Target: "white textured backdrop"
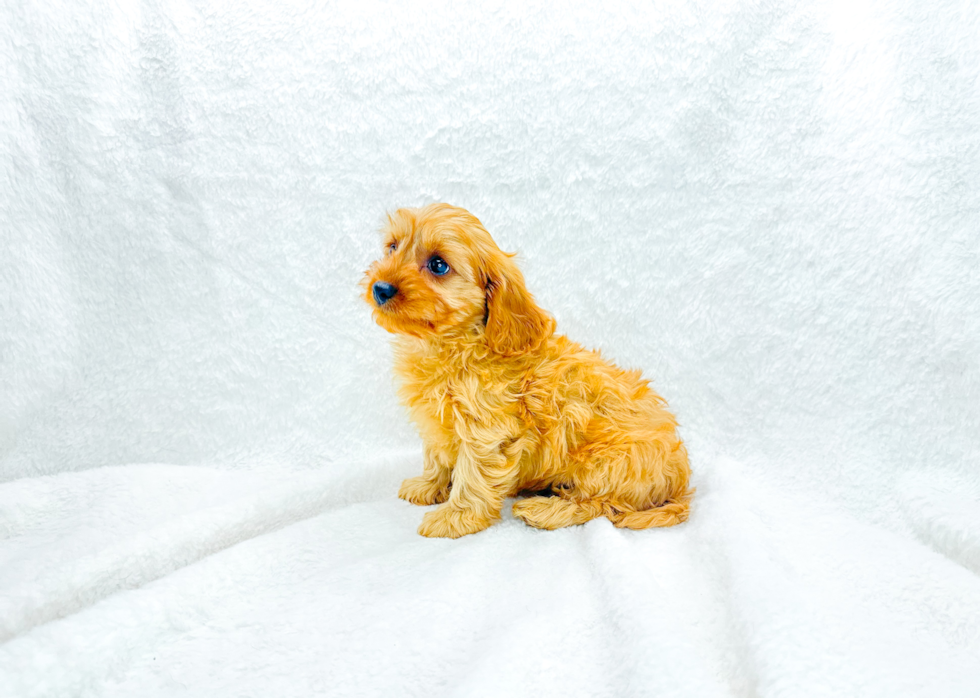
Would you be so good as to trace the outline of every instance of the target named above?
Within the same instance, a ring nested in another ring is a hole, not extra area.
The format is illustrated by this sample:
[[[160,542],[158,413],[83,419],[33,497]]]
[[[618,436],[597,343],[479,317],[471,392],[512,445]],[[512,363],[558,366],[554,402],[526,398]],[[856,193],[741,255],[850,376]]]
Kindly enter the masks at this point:
[[[501,695],[509,676],[584,695],[666,693],[704,681],[700,694],[791,695],[800,684],[870,694],[932,695],[937,665],[948,695],[975,695],[980,683],[980,139],[980,7],[974,2],[699,2],[550,7],[550,3],[196,3],[148,1],[143,3],[53,2],[0,4],[0,446],[0,573],[0,658],[25,694],[165,693],[179,685],[238,694],[389,691]],[[421,512],[394,499],[398,480],[418,468],[419,442],[393,397],[386,334],[372,324],[356,283],[381,246],[375,233],[386,209],[434,201],[464,205],[480,218],[505,250],[518,251],[531,289],[568,335],[625,365],[642,368],[676,410],[690,447],[700,500],[688,527],[630,538],[599,523],[543,537],[506,518],[498,530],[435,549],[412,537]],[[237,608],[221,622],[208,594],[237,596],[215,581],[179,581],[212,565],[257,599],[278,589],[245,583],[262,565],[217,559],[250,547],[279,551],[291,571],[347,566],[353,576],[294,589],[296,623],[322,619],[294,648],[281,637],[264,650],[229,650],[220,638],[289,629],[288,612]],[[596,597],[630,618],[671,614],[649,604],[666,590],[705,624],[677,651],[609,622]],[[624,664],[565,638],[539,641],[531,619],[548,608],[565,615],[579,610],[634,659]],[[146,602],[135,594],[171,594],[153,608],[201,606],[145,622],[163,630],[94,649],[72,643],[81,628],[102,639]],[[638,584],[553,592],[556,559],[584,554],[588,569],[611,567]],[[520,658],[493,644],[452,655],[471,624],[489,637],[498,613],[519,618]],[[487,544],[508,562],[469,578],[427,562],[431,554],[485,557]],[[386,596],[405,583],[406,548],[428,582],[403,598]],[[641,556],[657,570],[682,570],[652,591],[629,561]],[[399,638],[409,644],[385,675],[380,652]],[[308,547],[268,540],[315,525]],[[429,627],[420,634],[404,607],[422,599]],[[521,564],[533,566],[526,585],[499,592]],[[590,657],[600,669],[565,686],[550,674],[586,672]],[[219,677],[195,666],[232,666],[229,656],[251,658]],[[175,653],[165,671],[150,660],[165,644]],[[809,644],[854,647],[826,660]],[[797,640],[799,665],[772,660]],[[735,632],[708,652],[710,627]],[[356,526],[368,526],[358,546],[343,547]],[[470,598],[485,614],[459,621]],[[367,624],[363,647],[344,633]],[[865,634],[847,626],[858,605]],[[477,661],[489,674],[468,689]],[[548,658],[547,643],[575,666]],[[383,562],[360,563],[372,548]]]

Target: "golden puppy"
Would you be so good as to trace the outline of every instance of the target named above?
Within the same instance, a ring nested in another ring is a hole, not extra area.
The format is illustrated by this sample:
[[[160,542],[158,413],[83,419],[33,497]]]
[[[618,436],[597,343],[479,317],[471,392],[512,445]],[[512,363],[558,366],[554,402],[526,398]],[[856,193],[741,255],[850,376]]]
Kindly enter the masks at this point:
[[[504,498],[526,491],[549,491],[554,496],[533,496],[515,502],[512,513],[533,527],[553,529],[605,516],[617,526],[637,529],[678,524],[687,518],[693,490],[688,487],[690,472],[686,450],[676,431],[676,420],[638,371],[624,371],[555,332],[554,320],[535,304],[511,255],[501,251],[478,219],[463,209],[436,203],[420,209],[400,209],[387,218],[383,257],[366,272],[366,300],[373,305],[374,320],[396,336],[396,371],[401,380],[401,395],[424,440],[424,474],[404,481],[398,496],[418,505],[441,504],[425,515],[418,531],[423,535],[455,538],[482,530],[498,519]]]

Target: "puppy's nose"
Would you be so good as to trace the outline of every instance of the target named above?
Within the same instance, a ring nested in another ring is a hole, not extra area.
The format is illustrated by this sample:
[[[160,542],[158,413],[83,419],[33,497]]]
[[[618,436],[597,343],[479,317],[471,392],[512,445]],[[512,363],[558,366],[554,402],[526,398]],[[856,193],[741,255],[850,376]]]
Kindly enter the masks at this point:
[[[380,281],[374,283],[372,287],[373,296],[376,302],[379,306],[383,305],[389,300],[396,295],[398,291],[397,287],[385,282]]]

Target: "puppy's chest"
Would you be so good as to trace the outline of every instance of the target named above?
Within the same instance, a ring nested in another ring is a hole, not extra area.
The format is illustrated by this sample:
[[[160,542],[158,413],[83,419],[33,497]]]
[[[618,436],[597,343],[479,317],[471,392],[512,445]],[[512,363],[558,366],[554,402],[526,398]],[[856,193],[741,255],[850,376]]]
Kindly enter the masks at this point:
[[[456,395],[456,387],[452,374],[444,370],[444,367],[426,361],[413,364],[404,375],[404,381],[401,392],[404,400],[415,415],[439,423],[444,429],[452,430],[454,418],[453,406]]]
[[[403,357],[396,368],[402,380],[401,397],[416,416],[437,422],[448,431],[454,431],[461,420],[468,421],[487,422],[504,415],[518,412],[520,408],[521,386],[519,377],[503,375],[492,367],[454,361],[440,356],[415,355]]]

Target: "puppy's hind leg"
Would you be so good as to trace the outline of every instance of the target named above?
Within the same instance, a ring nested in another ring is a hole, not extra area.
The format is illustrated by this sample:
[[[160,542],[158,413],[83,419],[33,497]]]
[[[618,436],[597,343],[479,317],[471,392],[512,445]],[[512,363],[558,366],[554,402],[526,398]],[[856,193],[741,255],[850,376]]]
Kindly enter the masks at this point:
[[[590,499],[581,503],[560,497],[533,496],[514,503],[512,510],[514,515],[533,527],[551,530],[567,526],[582,524],[588,521],[601,516],[605,513],[602,503]]]
[[[625,510],[612,506],[612,512],[605,514],[615,526],[620,528],[641,529],[672,526],[687,521],[689,514],[691,493],[670,501],[659,506],[638,511],[634,510]]]

